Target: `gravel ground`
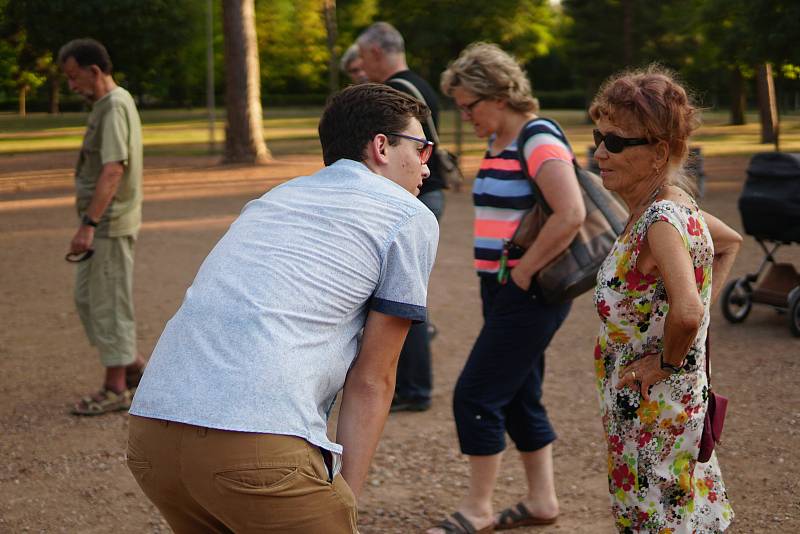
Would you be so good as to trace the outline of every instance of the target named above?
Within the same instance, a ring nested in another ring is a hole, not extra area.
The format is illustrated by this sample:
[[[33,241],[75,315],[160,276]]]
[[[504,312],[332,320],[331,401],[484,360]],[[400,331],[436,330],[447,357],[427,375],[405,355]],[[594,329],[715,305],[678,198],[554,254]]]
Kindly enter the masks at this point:
[[[0,157],[0,318],[0,459],[0,532],[170,532],[154,507],[145,499],[123,462],[128,416],[121,414],[92,418],[73,418],[66,413],[71,402],[100,385],[102,371],[84,336],[71,300],[73,269],[62,260],[74,227],[70,172],[75,154]],[[468,184],[461,192],[448,191],[437,264],[431,281],[430,310],[440,333],[433,343],[435,382],[434,407],[425,413],[391,415],[373,465],[360,509],[361,533],[416,532],[453,510],[467,485],[467,465],[458,451],[450,405],[454,382],[481,325],[477,282],[471,267],[471,204]],[[800,532],[799,468],[796,450],[800,440],[800,339],[791,337],[784,316],[759,306],[742,325],[730,325],[713,309],[715,388],[732,398],[719,462],[738,518],[729,532]],[[300,156],[257,168],[218,168],[207,158],[151,158],[146,161],[145,223],[137,247],[135,292],[140,350],[149,355],[167,319],[173,314],[201,261],[247,200],[286,178],[315,170],[318,158]],[[575,301],[573,311],[548,350],[545,401],[559,437],[554,447],[556,479],[563,514],[556,526],[527,530],[533,532],[613,533],[607,498],[604,447],[593,380],[592,345],[599,325],[587,294]],[[741,227],[736,203],[747,163],[744,158],[713,158],[706,161],[708,180],[704,207],[736,227]],[[503,465],[494,502],[499,507],[514,503],[524,490],[523,471],[512,450]],[[753,239],[747,238],[732,275],[755,271],[763,255]],[[782,248],[779,258],[800,267],[800,246]],[[466,158],[467,173],[477,166],[476,158]]]

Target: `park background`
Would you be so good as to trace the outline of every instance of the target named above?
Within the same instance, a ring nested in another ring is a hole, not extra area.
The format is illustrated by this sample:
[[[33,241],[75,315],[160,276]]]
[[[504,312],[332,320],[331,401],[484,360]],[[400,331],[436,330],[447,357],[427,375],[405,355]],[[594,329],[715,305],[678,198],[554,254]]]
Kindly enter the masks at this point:
[[[67,405],[99,383],[99,365],[83,334],[71,300],[73,270],[62,259],[74,227],[72,171],[84,130],[88,106],[69,91],[52,57],[71,38],[93,36],[108,45],[117,80],[134,94],[143,118],[145,151],[145,205],[135,273],[139,347],[147,356],[206,254],[247,201],[285,180],[321,167],[316,125],[326,96],[347,83],[338,73],[337,57],[371,21],[388,20],[404,33],[410,65],[437,87],[440,73],[465,45],[478,39],[497,42],[524,63],[544,113],[562,123],[584,164],[592,134],[584,109],[603,79],[616,71],[657,61],[678,71],[704,109],[704,124],[692,141],[704,154],[705,192],[701,205],[741,231],[737,202],[751,155],[777,149],[800,153],[800,3],[787,0],[546,1],[220,0],[0,0],[0,378],[0,532],[166,532],[168,527],[142,495],[123,463],[127,417],[76,419],[67,415]],[[449,190],[429,304],[440,334],[434,341],[435,396],[431,412],[391,416],[375,460],[361,507],[361,532],[414,532],[451,511],[465,487],[468,471],[458,452],[450,408],[453,384],[480,326],[480,304],[471,263],[471,183],[484,147],[443,97],[443,143],[460,152],[467,180],[459,190]],[[719,458],[737,516],[731,532],[800,532],[800,467],[796,461],[800,427],[800,347],[787,328],[785,316],[760,307],[741,325],[727,324],[716,306],[712,312],[715,346],[714,384],[733,402]],[[549,351],[545,398],[559,436],[554,459],[563,516],[556,526],[529,532],[613,532],[606,494],[605,457],[594,389],[591,349],[598,324],[588,295],[581,296]],[[495,504],[509,505],[521,490],[522,473],[514,461],[505,462]],[[764,254],[748,236],[731,276],[755,271]],[[260,109],[241,109],[244,101],[228,95],[249,77],[256,77]],[[260,131],[238,129],[241,113],[264,113]],[[244,35],[258,61],[247,63],[248,48],[228,49],[224,44]],[[800,265],[796,246],[782,248],[778,259]],[[269,150],[267,158],[257,158],[259,141]],[[246,75],[230,77],[235,68],[245,68]]]

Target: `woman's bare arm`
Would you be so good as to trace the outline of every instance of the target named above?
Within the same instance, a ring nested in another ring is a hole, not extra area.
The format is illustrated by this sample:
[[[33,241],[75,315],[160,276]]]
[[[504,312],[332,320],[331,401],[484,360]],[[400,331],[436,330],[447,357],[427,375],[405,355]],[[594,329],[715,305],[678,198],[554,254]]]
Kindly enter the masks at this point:
[[[707,225],[714,245],[714,256],[712,268],[712,292],[711,299],[713,303],[716,300],[727,279],[742,242],[742,236],[735,231],[719,219],[707,212],[701,211]]]
[[[665,320],[663,340],[663,361],[674,366],[681,365],[696,337],[704,317],[704,306],[697,289],[692,261],[679,232],[670,223],[658,221],[650,226],[647,236],[650,251],[663,280],[669,303],[669,310]],[[640,390],[645,400],[649,400],[649,387],[669,376],[669,372],[662,370],[660,366],[659,355],[653,354],[635,361],[622,369],[620,379],[617,388],[632,387]]]

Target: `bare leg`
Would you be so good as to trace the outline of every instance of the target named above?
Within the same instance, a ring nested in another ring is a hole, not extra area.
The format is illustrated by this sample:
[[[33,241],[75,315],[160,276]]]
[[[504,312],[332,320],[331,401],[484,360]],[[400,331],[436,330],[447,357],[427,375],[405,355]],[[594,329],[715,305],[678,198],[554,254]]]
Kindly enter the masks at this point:
[[[137,353],[136,358],[132,363],[125,366],[113,367],[107,367],[104,387],[120,394],[123,390],[128,389],[128,380],[127,375],[141,373],[146,365],[146,362],[140,353]]]
[[[136,371],[141,371],[145,368],[146,362],[142,355],[137,353],[136,360],[130,364],[125,367],[126,371],[130,372],[135,370]]]
[[[119,395],[127,390],[126,379],[126,366],[115,366],[113,367],[106,367],[103,389],[107,390]],[[79,415],[90,415],[96,412],[86,413],[92,403],[86,398],[82,398],[79,402],[74,405],[73,412]],[[101,403],[107,396],[102,390],[89,396],[95,402]],[[115,411],[123,408],[109,408],[108,411]],[[96,413],[106,413],[101,411]]]
[[[136,358],[131,364],[125,365],[106,367],[104,381],[102,390],[88,396],[95,402],[101,402],[108,397],[103,390],[108,390],[118,395],[129,390],[129,375],[134,374],[137,378],[136,383],[130,387],[131,393],[138,384],[138,377],[145,366],[146,362],[142,356],[137,353]],[[73,413],[80,415],[89,415],[98,413],[88,409],[91,402],[84,398],[73,406]],[[114,411],[124,408],[108,406],[107,411]],[[123,406],[123,403],[119,403],[112,406]]]
[[[482,456],[468,456],[470,464],[470,481],[467,495],[462,500],[457,510],[479,530],[490,525],[494,522],[494,516],[492,508],[492,497],[502,457],[502,452],[494,455]],[[428,529],[427,534],[439,534],[443,532],[440,528]]]
[[[125,378],[125,366],[116,366],[114,367],[106,367],[105,380],[104,387],[116,393],[120,393],[127,389]]]
[[[525,469],[528,485],[528,494],[521,500],[532,515],[545,519],[557,516],[559,512],[559,507],[555,489],[552,454],[552,443],[540,449],[532,452],[521,452],[520,456]]]

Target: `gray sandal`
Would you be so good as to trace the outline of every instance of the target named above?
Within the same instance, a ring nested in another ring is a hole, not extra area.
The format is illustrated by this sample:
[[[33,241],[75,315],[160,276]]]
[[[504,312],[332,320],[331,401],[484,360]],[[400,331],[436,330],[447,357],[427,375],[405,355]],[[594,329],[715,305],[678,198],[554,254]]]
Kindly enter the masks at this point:
[[[100,415],[118,411],[127,410],[130,408],[132,395],[128,388],[119,394],[107,389],[103,389],[97,394],[99,400],[91,396],[84,397],[72,408],[71,413],[75,415],[88,416]]]

